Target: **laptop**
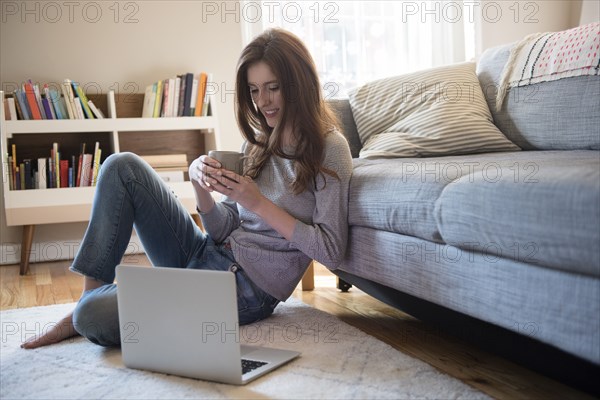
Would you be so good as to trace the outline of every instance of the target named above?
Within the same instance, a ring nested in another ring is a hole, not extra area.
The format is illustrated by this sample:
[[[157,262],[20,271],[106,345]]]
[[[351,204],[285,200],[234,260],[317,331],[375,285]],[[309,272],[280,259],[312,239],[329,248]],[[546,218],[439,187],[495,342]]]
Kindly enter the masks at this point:
[[[300,353],[293,351],[241,345],[238,318],[235,275],[228,271],[219,271],[118,265],[116,270],[119,319],[123,362],[127,367],[231,384],[245,384],[296,358]]]

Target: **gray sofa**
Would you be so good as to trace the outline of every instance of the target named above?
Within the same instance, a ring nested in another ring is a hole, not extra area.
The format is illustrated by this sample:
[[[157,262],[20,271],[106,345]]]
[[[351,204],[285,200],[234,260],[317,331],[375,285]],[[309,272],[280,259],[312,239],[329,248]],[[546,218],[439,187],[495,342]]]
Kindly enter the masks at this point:
[[[376,297],[417,317],[565,382],[599,393],[596,376],[600,373],[600,148],[600,76],[582,76],[511,89],[501,110],[495,112],[495,94],[500,74],[511,50],[510,45],[488,50],[478,62],[477,74],[497,128],[524,151],[439,157],[368,160],[357,158],[361,145],[349,102],[345,100],[331,101],[340,117],[354,157],[354,170],[349,193],[349,244],[346,259],[334,272],[346,283],[356,286]]]

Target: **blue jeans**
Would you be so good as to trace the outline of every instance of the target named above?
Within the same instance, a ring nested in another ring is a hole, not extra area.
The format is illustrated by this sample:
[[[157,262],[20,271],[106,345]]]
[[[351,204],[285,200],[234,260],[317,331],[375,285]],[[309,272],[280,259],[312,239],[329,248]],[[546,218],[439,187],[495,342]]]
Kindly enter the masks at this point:
[[[129,243],[134,225],[152,264],[164,267],[206,269],[229,271],[236,274],[238,308],[240,324],[248,324],[270,316],[279,301],[255,285],[236,262],[227,242],[217,244],[199,229],[189,214],[153,169],[136,155],[129,153],[120,153],[109,156],[102,165],[98,181],[89,224],[78,252],[70,269],[85,276],[104,282],[104,286],[84,292],[74,311],[73,320],[76,331],[94,343],[105,346],[120,345],[120,336],[115,279],[115,269],[121,260]]]

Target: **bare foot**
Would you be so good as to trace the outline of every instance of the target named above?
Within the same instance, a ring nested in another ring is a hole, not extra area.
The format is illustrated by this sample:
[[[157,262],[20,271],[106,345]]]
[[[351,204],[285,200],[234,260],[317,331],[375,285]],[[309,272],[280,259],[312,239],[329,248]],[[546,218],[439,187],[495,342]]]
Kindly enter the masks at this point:
[[[73,314],[72,312],[64,317],[60,322],[53,326],[41,335],[29,339],[21,344],[21,348],[28,349],[32,349],[56,343],[76,335],[78,335],[74,328],[72,318]]]

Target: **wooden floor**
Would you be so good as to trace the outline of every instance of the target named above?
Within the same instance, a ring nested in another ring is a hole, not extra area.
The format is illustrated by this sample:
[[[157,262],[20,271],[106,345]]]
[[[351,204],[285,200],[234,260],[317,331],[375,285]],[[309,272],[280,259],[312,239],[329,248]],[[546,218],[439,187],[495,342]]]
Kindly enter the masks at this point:
[[[417,358],[495,398],[506,399],[538,398],[542,399],[593,398],[585,394],[498,357],[485,352],[432,329],[411,317],[370,297],[356,288],[352,288],[348,293],[342,293],[335,288],[336,280],[334,275],[317,264],[315,270],[315,291],[303,292],[299,286],[294,293],[295,297],[319,309],[334,315],[344,321],[389,344],[400,351]],[[21,277],[18,266],[0,266],[0,310],[73,302],[77,301],[81,292],[82,278],[68,271],[69,261],[52,262],[32,264],[30,275]],[[149,264],[144,255],[128,256],[127,262]]]

